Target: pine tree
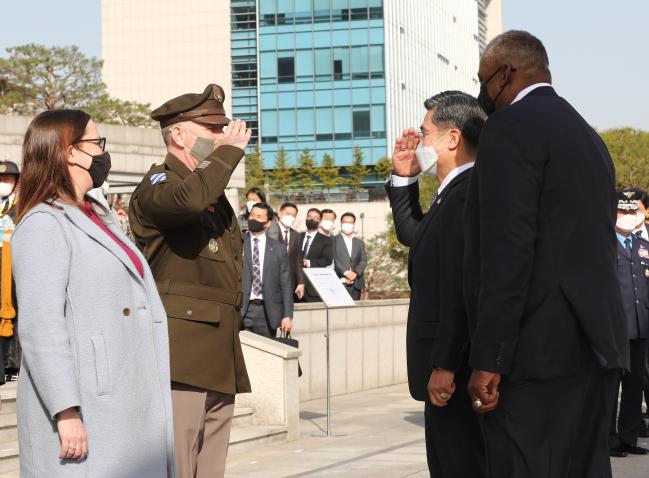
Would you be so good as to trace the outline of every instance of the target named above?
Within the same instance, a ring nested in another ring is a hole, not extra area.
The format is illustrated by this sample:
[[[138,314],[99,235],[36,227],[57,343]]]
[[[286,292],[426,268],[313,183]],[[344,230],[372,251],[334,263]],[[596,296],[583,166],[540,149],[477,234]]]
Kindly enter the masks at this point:
[[[377,175],[380,179],[387,179],[391,172],[393,168],[390,158],[384,156],[384,157],[380,158],[378,162],[376,163],[375,167],[375,171]]]
[[[317,169],[317,174],[323,186],[327,191],[336,187],[341,183],[340,168],[335,165],[335,159],[326,152],[323,157],[321,165]]]
[[[298,157],[297,164],[296,185],[301,188],[302,188],[305,193],[309,194],[311,193],[315,183],[313,178],[315,174],[315,159],[308,148],[304,148]]]
[[[362,150],[358,147],[354,147],[353,154],[353,164],[347,168],[349,176],[346,182],[353,191],[359,191],[362,189],[361,185],[368,173],[368,168],[363,164],[364,158]]]
[[[264,190],[264,185],[266,181],[266,174],[264,173],[263,160],[258,144],[250,154],[246,155],[245,162],[245,168],[246,188],[249,189],[255,187]]]
[[[289,167],[287,156],[285,149],[281,147],[275,156],[274,169],[271,171],[269,180],[272,190],[280,192],[284,194],[288,192],[293,182],[294,168]]]

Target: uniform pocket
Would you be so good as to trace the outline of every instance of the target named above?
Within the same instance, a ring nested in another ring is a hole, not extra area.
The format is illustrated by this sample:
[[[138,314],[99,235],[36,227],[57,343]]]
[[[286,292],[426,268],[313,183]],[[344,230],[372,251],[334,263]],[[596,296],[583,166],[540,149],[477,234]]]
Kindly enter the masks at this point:
[[[107,395],[110,391],[110,381],[108,357],[106,349],[105,340],[103,335],[96,335],[91,337],[93,348],[94,361],[97,385],[97,395]]]

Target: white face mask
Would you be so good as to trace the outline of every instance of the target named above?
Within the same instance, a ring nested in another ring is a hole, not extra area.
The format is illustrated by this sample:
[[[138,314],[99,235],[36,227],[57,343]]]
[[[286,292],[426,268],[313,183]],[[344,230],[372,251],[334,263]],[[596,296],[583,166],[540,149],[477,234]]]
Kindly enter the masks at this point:
[[[0,182],[0,197],[4,198],[8,196],[12,193],[14,189],[14,185],[13,184],[4,182]]]
[[[329,231],[333,228],[334,224],[332,221],[328,220],[323,220],[320,224],[321,228],[326,231],[328,232]]]
[[[633,215],[631,214],[626,214],[618,218],[616,222],[616,226],[621,230],[627,232],[632,232],[638,227],[640,219],[645,217],[641,213]]]
[[[258,203],[254,202],[256,201],[250,200],[246,202],[246,206],[248,213],[250,213],[254,205]]]
[[[438,154],[433,146],[424,146],[422,143],[415,151],[416,157],[421,169],[422,173],[431,176],[436,176],[437,168]]]
[[[349,234],[353,233],[354,229],[354,224],[350,223],[344,223],[341,225],[341,229],[344,234]]]
[[[282,224],[288,228],[292,227],[293,224],[296,218],[292,215],[287,214],[283,216],[282,216],[280,220]]]

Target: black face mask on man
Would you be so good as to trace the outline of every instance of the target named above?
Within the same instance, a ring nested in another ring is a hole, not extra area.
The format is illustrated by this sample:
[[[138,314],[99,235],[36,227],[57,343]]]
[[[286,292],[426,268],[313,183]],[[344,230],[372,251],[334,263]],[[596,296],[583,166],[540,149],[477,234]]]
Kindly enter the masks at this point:
[[[93,189],[99,188],[107,179],[109,171],[111,168],[111,158],[109,152],[104,152],[99,155],[91,155],[91,154],[79,149],[82,152],[91,157],[92,161],[90,167],[86,168],[76,162],[75,165],[87,171],[89,174],[92,180]]]
[[[500,95],[504,90],[507,84],[503,85],[498,94],[493,99],[489,97],[486,86],[504,67],[505,69],[507,65],[503,65],[496,70],[485,82],[481,84],[480,90],[478,98],[478,102],[488,117],[496,111],[496,106],[495,102]],[[516,69],[515,68],[511,68],[510,71],[515,73]]]
[[[264,228],[266,223],[264,222],[249,219],[247,224],[250,232],[257,233],[263,231]]]
[[[318,228],[319,222],[315,220],[311,219],[307,219],[306,222],[306,226],[308,230],[313,231],[311,230],[315,230]]]

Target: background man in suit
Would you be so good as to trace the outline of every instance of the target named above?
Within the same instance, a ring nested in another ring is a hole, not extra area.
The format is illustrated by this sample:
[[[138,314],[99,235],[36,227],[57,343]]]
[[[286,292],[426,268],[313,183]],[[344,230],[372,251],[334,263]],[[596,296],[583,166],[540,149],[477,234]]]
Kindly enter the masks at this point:
[[[294,203],[286,202],[281,205],[278,215],[277,213],[278,220],[273,220],[267,232],[268,236],[285,244],[287,248],[292,287],[296,299],[302,299],[304,295],[305,285],[305,279],[303,271],[302,242],[301,234],[292,228],[298,213],[298,208]]]
[[[643,388],[643,376],[649,336],[649,242],[633,234],[639,224],[644,222],[644,214],[640,212],[635,191],[621,190],[619,196],[616,229],[617,243],[618,274],[622,298],[629,332],[630,346],[630,373],[623,376],[621,381],[622,389],[619,417],[617,415],[617,402],[619,387],[615,388],[614,393],[609,442],[611,456],[622,457],[628,454],[647,455],[649,450],[636,446],[642,420],[641,412]]]
[[[318,229],[322,216],[320,210],[312,208],[307,212],[306,221],[307,231],[302,234],[302,244],[303,268],[318,267],[327,267],[331,266],[333,259],[333,247],[331,238],[319,232]],[[305,286],[304,302],[319,302],[321,300],[317,292],[307,279]]]
[[[320,233],[326,236],[331,237],[337,216],[335,212],[331,209],[321,209],[321,220],[319,230]]]
[[[407,350],[408,380],[412,398],[425,402],[425,426],[428,463],[431,476],[439,478],[484,478],[486,468],[483,442],[477,415],[473,412],[467,386],[470,370],[467,365],[469,336],[462,286],[462,268],[464,245],[462,220],[468,179],[475,160],[479,135],[486,117],[475,98],[461,92],[449,91],[433,96],[424,103],[427,111],[421,127],[421,142],[414,129],[407,130],[397,140],[393,157],[394,173],[386,185],[399,241],[409,247],[408,276],[411,292],[407,331]],[[418,174],[422,173],[437,177],[440,186],[428,212],[424,214],[419,202]]]
[[[291,330],[293,310],[293,290],[290,278],[288,256],[285,245],[267,236],[266,231],[271,224],[272,216],[272,210],[267,204],[259,203],[253,206],[248,218],[249,233],[244,238],[243,295],[244,299],[241,313],[243,328],[257,334],[269,337],[275,337],[278,327],[287,333]]]
[[[613,162],[601,138],[577,112],[552,89],[548,58],[542,42],[527,32],[509,31],[494,38],[482,53],[478,75],[481,85],[479,100],[489,116],[481,135],[478,155],[467,194],[464,276],[467,313],[472,334],[470,364],[474,370],[468,387],[476,408],[485,413],[483,427],[490,475],[497,477],[611,477],[607,437],[614,390],[622,368],[628,368],[628,333],[617,280],[616,239],[614,233],[617,200]]]
[[[359,300],[365,284],[363,273],[367,265],[367,256],[365,244],[361,239],[354,237],[354,227],[356,220],[355,214],[346,211],[341,217],[341,234],[333,238],[334,244],[334,265],[337,274],[341,279],[351,297],[355,300]]]

